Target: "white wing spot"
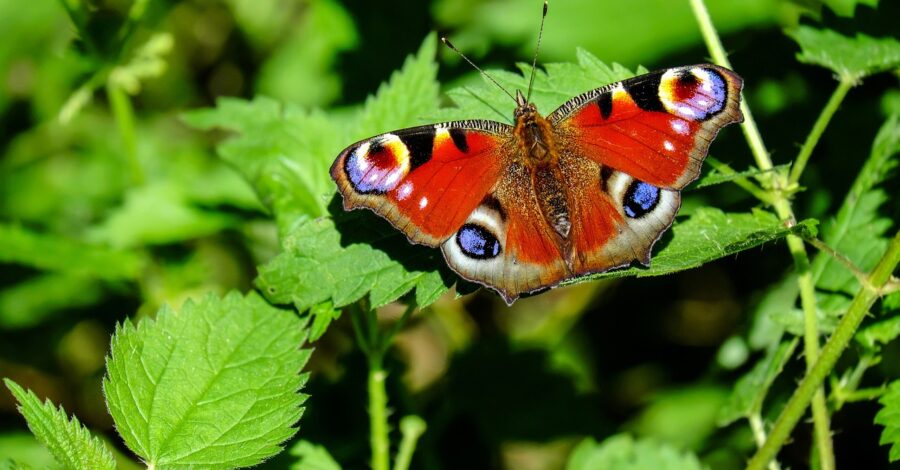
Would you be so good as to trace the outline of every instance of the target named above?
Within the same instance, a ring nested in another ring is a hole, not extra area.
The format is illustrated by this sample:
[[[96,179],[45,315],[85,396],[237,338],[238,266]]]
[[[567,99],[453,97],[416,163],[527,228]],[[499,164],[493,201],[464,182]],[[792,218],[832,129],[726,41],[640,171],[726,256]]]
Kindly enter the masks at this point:
[[[398,200],[405,200],[411,193],[413,189],[412,183],[406,181],[400,188],[397,196]]]
[[[687,124],[683,121],[679,120],[673,120],[671,123],[671,128],[678,133],[685,136],[688,132],[688,128]]]
[[[428,202],[428,198],[423,196],[420,200],[419,203],[419,208],[421,209],[423,209],[427,206]]]
[[[666,140],[663,144],[665,149],[670,152],[675,150],[675,146],[670,141]]]

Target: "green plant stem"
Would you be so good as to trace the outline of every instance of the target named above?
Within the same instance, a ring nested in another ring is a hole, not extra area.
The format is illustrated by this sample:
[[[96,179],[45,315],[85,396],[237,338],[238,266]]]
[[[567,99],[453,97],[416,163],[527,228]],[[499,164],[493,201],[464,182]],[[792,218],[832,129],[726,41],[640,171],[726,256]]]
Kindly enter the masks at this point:
[[[850,79],[842,78],[818,117],[794,161],[788,180],[789,185],[793,185],[798,183],[809,159],[812,153],[830,121],[848,92],[853,86],[854,82]]]
[[[393,470],[408,470],[418,440],[426,429],[426,423],[419,416],[405,416],[400,423],[400,428],[402,437],[394,465]]]
[[[808,369],[818,360],[819,334],[816,315],[817,311],[814,284],[810,270],[808,256],[802,239],[795,235],[787,235],[786,241],[797,271],[801,303],[804,314],[804,353]],[[824,388],[815,391],[812,401],[815,440],[820,462],[820,468],[824,470],[833,470],[835,466],[828,411]],[[689,0],[705,41],[714,61],[718,64],[731,68],[723,46],[710,17],[703,0]],[[762,170],[771,170],[773,165],[746,100],[742,100],[740,107],[744,117],[742,128],[758,167]],[[771,182],[773,205],[779,218],[789,225],[797,223],[788,198],[787,189],[790,185],[781,174],[773,171]],[[813,148],[819,137],[807,140]]]
[[[823,348],[819,358],[798,386],[775,423],[765,443],[750,460],[747,470],[762,470],[777,454],[804,413],[820,386],[852,339],[862,321],[874,303],[882,293],[880,289],[885,285],[900,261],[900,231],[898,231],[890,242],[887,250],[869,276],[869,282],[863,285],[854,298],[847,312],[838,324],[834,332]]]
[[[106,88],[113,114],[116,121],[121,138],[122,138],[123,148],[131,174],[132,182],[136,185],[141,185],[144,181],[144,177],[143,170],[137,155],[135,126],[134,113],[130,99],[125,92],[119,87],[108,83]]]
[[[369,396],[370,442],[372,451],[371,466],[372,470],[388,470],[390,465],[389,458],[389,442],[386,382],[387,373],[383,368],[381,354],[374,354],[369,356],[368,391]]]

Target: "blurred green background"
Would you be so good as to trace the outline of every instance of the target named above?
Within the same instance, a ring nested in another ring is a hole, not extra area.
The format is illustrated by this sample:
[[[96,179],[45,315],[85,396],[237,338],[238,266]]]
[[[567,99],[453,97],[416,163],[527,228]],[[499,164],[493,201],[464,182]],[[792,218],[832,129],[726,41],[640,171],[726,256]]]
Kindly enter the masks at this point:
[[[214,154],[224,134],[196,132],[180,120],[184,111],[214,105],[217,98],[267,96],[306,107],[342,110],[358,106],[434,31],[447,35],[482,67],[512,70],[516,61],[530,61],[536,39],[541,2],[518,0],[399,0],[392,2],[317,0],[198,0],[153,2],[52,0],[0,1],[0,238],[17,253],[0,259],[0,373],[60,404],[120,448],[100,392],[105,355],[116,321],[153,314],[162,303],[177,304],[208,291],[249,290],[257,267],[278,252],[277,231],[248,184]],[[754,447],[748,427],[741,423],[718,429],[715,419],[734,382],[759,353],[751,333],[765,335],[758,307],[761,295],[791,267],[785,248],[775,244],[671,277],[592,282],[524,299],[508,309],[498,297],[484,291],[457,300],[448,295],[418,316],[400,338],[390,360],[389,396],[397,414],[418,413],[429,423],[414,462],[421,468],[558,468],[584,435],[601,439],[620,432],[655,438],[696,453],[712,468],[740,468]],[[827,71],[795,62],[796,45],[781,31],[802,21],[821,21],[835,30],[897,36],[900,2],[836,0],[708,0],[709,7],[776,163],[790,160],[836,83]],[[572,61],[579,46],[608,62],[656,68],[707,61],[707,53],[686,0],[558,0],[551,3],[539,62]],[[325,446],[347,468],[365,467],[368,453],[364,357],[355,350],[346,315],[315,345],[308,405],[298,436]],[[795,208],[807,217],[822,217],[839,204],[861,163],[844,157],[868,146],[888,112],[900,109],[897,77],[881,74],[852,92],[824,137]],[[849,469],[886,467],[888,449],[878,446],[879,430],[871,424],[877,405],[866,401],[835,417],[838,465]],[[0,393],[0,456],[29,456],[34,463],[49,458],[32,439],[6,391]],[[684,211],[709,204],[728,210],[747,210],[756,202],[733,186],[723,185],[685,194]],[[753,163],[737,127],[723,131],[711,154],[738,169]],[[455,53],[441,49],[439,78],[446,88],[481,80]],[[797,442],[782,453],[784,465],[799,469],[808,465],[808,443]],[[884,360],[870,379],[874,384],[900,372],[899,362]],[[771,401],[783,401],[794,385],[786,382],[772,390]],[[290,458],[283,455],[265,465],[283,469]],[[789,364],[788,378],[804,370],[801,360]],[[387,306],[381,313],[386,318],[399,315],[401,309]],[[897,345],[884,356],[898,358]]]

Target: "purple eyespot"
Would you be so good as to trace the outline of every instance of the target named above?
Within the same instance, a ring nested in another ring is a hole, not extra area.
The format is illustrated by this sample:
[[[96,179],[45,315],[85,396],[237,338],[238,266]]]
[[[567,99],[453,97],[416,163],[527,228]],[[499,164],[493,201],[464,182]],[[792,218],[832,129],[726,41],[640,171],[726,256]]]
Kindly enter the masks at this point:
[[[460,249],[466,256],[477,259],[488,259],[493,258],[499,255],[501,251],[500,243],[494,235],[484,227],[473,224],[466,224],[457,232],[456,241]]]
[[[660,190],[656,187],[640,181],[635,180],[629,187],[625,194],[623,204],[625,214],[631,218],[640,218],[653,210],[659,202],[659,194]]]

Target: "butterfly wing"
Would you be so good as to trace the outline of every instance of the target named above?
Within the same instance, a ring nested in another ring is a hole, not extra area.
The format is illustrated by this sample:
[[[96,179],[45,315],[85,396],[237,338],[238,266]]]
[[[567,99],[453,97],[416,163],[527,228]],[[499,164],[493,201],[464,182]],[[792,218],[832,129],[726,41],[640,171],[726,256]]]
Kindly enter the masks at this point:
[[[510,138],[509,125],[490,121],[460,121],[405,129],[384,134],[355,143],[343,151],[332,165],[331,175],[343,196],[345,209],[368,208],[389,221],[415,243],[437,247],[457,231],[497,182],[501,171],[501,155]]]
[[[463,277],[495,289],[509,302],[522,293],[556,282],[566,275],[564,260],[540,212],[528,170],[518,163],[521,150],[513,137],[511,126],[489,121],[460,121],[395,131],[364,140],[350,146],[341,153],[331,168],[331,174],[343,196],[345,209],[368,208],[388,220],[413,242],[430,246],[440,246],[449,265]]]
[[[560,168],[569,188],[568,199],[572,220],[570,263],[575,275],[598,272],[629,264],[633,259],[648,265],[652,245],[671,224],[680,205],[680,190],[697,177],[711,141],[723,126],[743,120],[739,108],[742,79],[731,71],[714,65],[694,65],[653,72],[597,89],[574,98],[563,105],[548,117],[558,135]]]

